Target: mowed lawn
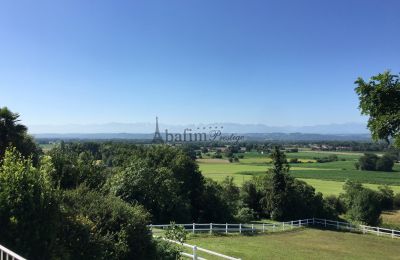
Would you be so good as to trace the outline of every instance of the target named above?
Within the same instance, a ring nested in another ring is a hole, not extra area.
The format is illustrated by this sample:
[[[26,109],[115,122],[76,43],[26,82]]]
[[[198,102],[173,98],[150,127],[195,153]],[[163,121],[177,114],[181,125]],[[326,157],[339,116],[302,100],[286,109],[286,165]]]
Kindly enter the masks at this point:
[[[322,230],[308,228],[287,232],[272,233],[263,235],[249,236],[234,235],[228,236],[200,236],[189,238],[187,243],[198,246],[231,256],[243,259],[348,259],[400,259],[400,239],[395,239],[380,237],[373,235],[365,235],[352,233]],[[205,254],[200,255],[208,259],[217,259]]]

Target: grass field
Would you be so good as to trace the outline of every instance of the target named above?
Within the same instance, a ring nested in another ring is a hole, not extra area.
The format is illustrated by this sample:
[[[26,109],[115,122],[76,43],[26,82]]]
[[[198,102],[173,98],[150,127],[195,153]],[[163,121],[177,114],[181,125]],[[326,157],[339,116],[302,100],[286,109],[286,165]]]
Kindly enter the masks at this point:
[[[375,236],[333,231],[306,228],[293,231],[253,236],[242,236],[238,235],[224,236],[210,236],[208,235],[189,238],[187,243],[198,246],[231,256],[243,259],[400,259],[400,240]],[[208,259],[217,259],[211,257],[204,255]]]
[[[379,185],[386,184],[391,186],[395,192],[400,192],[400,165],[395,163],[394,172],[360,171],[355,169],[354,164],[362,154],[358,152],[341,152],[309,151],[306,150],[295,153],[287,153],[287,158],[298,158],[302,163],[291,164],[290,174],[309,183],[325,195],[332,194],[339,194],[342,190],[343,184],[347,179],[360,182],[373,189],[377,189]],[[240,159],[238,163],[230,163],[225,159],[213,159],[207,158],[198,160],[200,169],[204,175],[217,181],[221,181],[227,176],[234,176],[236,184],[240,185],[245,181],[250,179],[254,176],[265,174],[268,169],[271,165],[268,156],[255,152],[249,152],[244,154],[244,158]],[[317,163],[315,159],[325,157],[331,154],[338,155],[339,161],[321,163]]]

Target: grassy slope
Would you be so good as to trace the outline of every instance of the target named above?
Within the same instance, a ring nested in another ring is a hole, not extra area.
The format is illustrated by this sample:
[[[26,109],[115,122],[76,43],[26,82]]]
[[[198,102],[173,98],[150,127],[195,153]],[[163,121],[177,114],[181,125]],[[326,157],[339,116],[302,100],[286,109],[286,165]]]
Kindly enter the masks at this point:
[[[341,232],[311,229],[304,229],[296,231],[255,236],[216,236],[194,237],[187,241],[187,243],[193,244],[231,256],[246,259],[400,259],[400,240],[388,238],[384,238],[371,235],[365,235]],[[207,256],[208,260],[213,258]]]

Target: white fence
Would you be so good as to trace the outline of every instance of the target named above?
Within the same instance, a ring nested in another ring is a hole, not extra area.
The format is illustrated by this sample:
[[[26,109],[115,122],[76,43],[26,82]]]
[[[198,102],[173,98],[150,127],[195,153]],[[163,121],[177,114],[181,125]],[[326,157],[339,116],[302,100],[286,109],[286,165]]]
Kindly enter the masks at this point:
[[[211,255],[217,256],[224,259],[235,260],[240,260],[240,258],[236,258],[225,255],[209,250],[199,247],[195,246],[197,245],[192,245],[164,238],[162,239],[164,240],[181,245],[182,246],[187,247],[192,249],[192,254],[191,254],[183,252],[180,254],[182,255],[193,259],[204,260],[206,259],[198,256],[198,251],[204,252]]]
[[[400,231],[398,230],[383,228],[379,227],[375,227],[363,225],[355,225],[345,222],[336,221],[323,219],[314,218],[313,220],[313,224],[316,225],[321,225],[325,227],[333,227],[337,229],[339,229],[358,232],[362,232],[363,234],[370,233],[375,234],[379,236],[389,236],[392,238],[400,238]]]
[[[175,224],[183,227],[189,232],[194,233],[211,233],[215,232],[226,233],[234,233],[255,232],[259,232],[276,231],[292,229],[296,227],[306,226],[312,224],[312,219],[305,219],[303,220],[299,220],[286,222],[270,223],[264,223],[242,224],[234,224],[226,223],[222,224],[218,223],[212,223],[202,224],[198,223],[184,224]],[[169,224],[163,225],[149,225],[150,230],[155,234],[162,233],[164,229],[166,229],[172,225]]]
[[[192,233],[207,232],[212,233],[214,232],[227,233],[260,232],[271,232],[292,229],[298,227],[313,225],[314,226],[319,226],[351,231],[355,232],[370,233],[380,236],[389,236],[393,238],[400,238],[400,231],[391,229],[361,225],[356,225],[346,222],[315,218],[311,218],[309,219],[305,219],[285,222],[269,223],[238,224],[224,223],[226,224],[213,223],[201,224],[197,223],[185,224],[176,224],[184,227],[187,231]],[[167,224],[168,225],[149,225],[150,230],[155,234],[164,232],[163,230],[168,228],[171,225]]]
[[[1,245],[0,246],[0,260],[26,260],[26,259],[22,257],[8,249]]]

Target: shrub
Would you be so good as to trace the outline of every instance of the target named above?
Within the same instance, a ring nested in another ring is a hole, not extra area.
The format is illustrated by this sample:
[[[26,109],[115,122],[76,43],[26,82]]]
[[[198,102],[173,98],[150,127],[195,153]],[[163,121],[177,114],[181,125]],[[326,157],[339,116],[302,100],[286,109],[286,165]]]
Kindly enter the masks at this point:
[[[360,157],[359,160],[360,169],[362,170],[373,171],[376,169],[376,163],[378,159],[378,156],[374,154],[371,154],[367,153],[363,155],[365,156]]]
[[[240,208],[235,216],[235,220],[239,223],[248,223],[253,220],[254,220],[255,212],[251,209],[247,207],[243,207],[241,208]]]
[[[33,167],[32,159],[26,159],[14,148],[8,148],[5,152],[3,160],[0,168],[0,243],[14,251],[30,259],[49,259],[53,258],[59,248],[57,244],[57,235],[59,228],[59,199],[58,192],[51,187],[49,175],[54,169],[48,157],[44,157],[39,163],[39,167]]]
[[[160,238],[158,238],[154,239],[154,241],[155,246],[154,247],[154,253],[152,258],[148,258],[148,259],[161,260],[174,260],[181,259],[181,254],[180,256],[181,251],[179,248],[179,246],[169,242],[165,241]]]
[[[299,163],[300,161],[299,162],[298,158],[292,158],[288,161],[291,163]]]
[[[326,204],[334,210],[337,214],[341,214],[345,213],[345,206],[343,201],[338,197],[334,195],[328,195],[330,196],[326,196],[324,200],[325,200]]]
[[[392,158],[390,156],[386,155],[383,156],[377,160],[376,165],[376,170],[379,171],[383,171],[388,172],[392,171],[393,165],[394,167],[394,162]]]
[[[150,217],[148,213],[142,206],[136,205],[132,206],[118,198],[110,195],[105,195],[82,186],[75,190],[69,190],[64,193],[63,204],[63,210],[64,221],[61,239],[66,248],[66,252],[62,258],[81,259],[145,259],[153,254],[153,247],[151,235],[146,225],[149,223]]]
[[[353,221],[360,222],[364,224],[371,225],[376,225],[380,223],[380,215],[382,210],[381,205],[381,198],[379,193],[364,187],[359,183],[348,181],[344,185],[344,189],[345,193],[341,196],[345,204],[346,208],[346,215]]]
[[[381,206],[383,210],[389,210],[393,209],[394,197],[394,193],[392,189],[389,186],[386,185],[382,186],[378,186],[381,203]]]
[[[165,233],[165,237],[168,239],[178,241],[183,244],[186,240],[187,233],[185,229],[182,225],[176,225],[175,222],[171,222],[170,225]]]
[[[393,205],[395,209],[400,209],[400,193],[398,193],[394,196],[393,201]]]

